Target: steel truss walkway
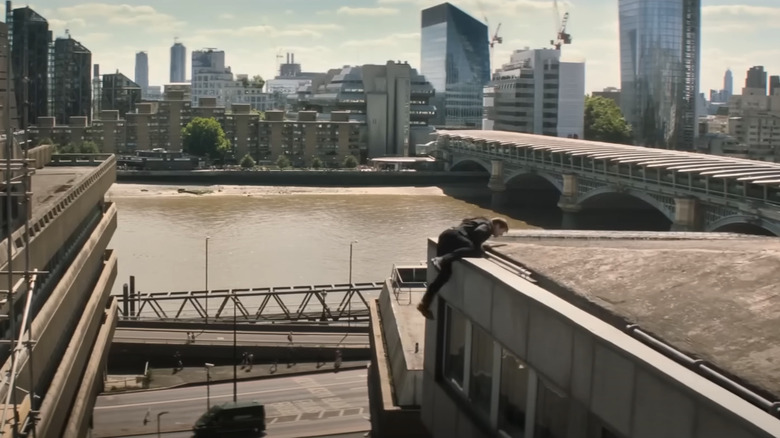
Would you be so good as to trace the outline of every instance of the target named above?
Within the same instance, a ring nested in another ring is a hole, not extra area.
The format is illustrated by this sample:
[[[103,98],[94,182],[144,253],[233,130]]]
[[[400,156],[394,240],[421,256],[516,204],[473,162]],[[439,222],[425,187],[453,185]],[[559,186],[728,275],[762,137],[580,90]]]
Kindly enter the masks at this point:
[[[150,320],[193,322],[214,320],[225,321],[235,318],[241,322],[278,322],[311,321],[336,322],[340,320],[367,321],[369,317],[368,306],[364,293],[380,292],[385,282],[374,282],[265,287],[258,288],[144,293],[134,291],[134,277],[130,278],[130,286],[125,285],[122,297],[119,301],[120,319],[133,321]]]

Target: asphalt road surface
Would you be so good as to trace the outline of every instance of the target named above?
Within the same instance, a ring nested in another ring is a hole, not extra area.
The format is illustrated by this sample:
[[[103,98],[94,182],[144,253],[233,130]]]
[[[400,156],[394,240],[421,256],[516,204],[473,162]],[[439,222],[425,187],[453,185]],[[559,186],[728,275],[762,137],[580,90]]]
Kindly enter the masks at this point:
[[[257,400],[265,405],[267,420],[267,436],[282,438],[322,436],[326,435],[349,436],[356,433],[360,436],[370,429],[368,401],[365,370],[329,373],[238,382],[237,400]],[[94,413],[93,438],[156,436],[158,413],[167,412],[160,416],[160,430],[166,438],[191,437],[191,426],[207,408],[207,403],[215,404],[233,401],[232,383],[210,385],[208,400],[206,386],[105,395],[98,397]],[[144,418],[148,418],[148,423],[144,426]]]

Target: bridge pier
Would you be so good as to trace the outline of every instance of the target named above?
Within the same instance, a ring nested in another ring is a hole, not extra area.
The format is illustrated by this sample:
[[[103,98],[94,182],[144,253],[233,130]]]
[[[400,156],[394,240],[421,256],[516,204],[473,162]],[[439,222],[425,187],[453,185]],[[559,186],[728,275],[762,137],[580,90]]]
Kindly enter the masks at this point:
[[[500,207],[506,204],[508,199],[506,191],[506,185],[504,181],[504,168],[502,160],[491,160],[491,176],[487,187],[491,190],[491,204],[492,208]]]
[[[582,207],[577,201],[579,194],[577,180],[577,176],[573,174],[563,174],[563,187],[561,196],[557,205],[561,210],[563,212],[561,225],[562,229],[577,229],[576,214],[581,211]]]
[[[675,198],[675,215],[673,223],[671,227],[671,231],[702,231],[702,223],[699,212],[698,200],[695,198],[689,197],[691,198]]]

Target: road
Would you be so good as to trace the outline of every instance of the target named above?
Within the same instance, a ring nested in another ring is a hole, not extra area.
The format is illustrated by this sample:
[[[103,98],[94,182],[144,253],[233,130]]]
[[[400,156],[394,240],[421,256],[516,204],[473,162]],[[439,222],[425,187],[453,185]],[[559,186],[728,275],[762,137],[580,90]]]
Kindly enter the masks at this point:
[[[369,346],[368,333],[327,333],[307,332],[295,333],[274,331],[265,332],[261,331],[236,331],[236,342],[240,345],[290,345],[290,338],[293,345],[305,347],[323,345]],[[117,328],[114,335],[113,342],[129,342],[182,345],[187,342],[187,331],[176,329],[137,329]],[[233,331],[210,331],[195,332],[195,344],[220,345],[232,345],[233,339]]]
[[[370,430],[368,401],[365,370],[278,378],[238,382],[238,400],[258,400],[266,406],[268,437],[287,438],[357,433]],[[207,408],[207,402],[213,404],[232,401],[232,383],[209,385],[210,396],[207,401],[207,387],[203,386],[98,396],[94,414],[93,438],[154,436],[157,429],[157,415],[162,412],[168,412],[160,417],[160,428],[166,438],[191,437],[191,426]],[[149,423],[144,425],[143,420],[148,416]]]

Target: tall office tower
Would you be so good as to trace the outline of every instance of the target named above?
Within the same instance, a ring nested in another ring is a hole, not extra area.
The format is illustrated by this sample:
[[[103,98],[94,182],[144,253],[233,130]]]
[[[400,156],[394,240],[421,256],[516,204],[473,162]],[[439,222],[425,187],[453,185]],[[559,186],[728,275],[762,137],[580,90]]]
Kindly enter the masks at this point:
[[[136,53],[135,66],[135,73],[134,82],[140,86],[141,88],[142,97],[146,97],[148,93],[149,83],[148,77],[149,73],[148,56],[146,52],[141,51]]]
[[[765,71],[763,66],[755,66],[748,69],[745,84],[745,88],[758,89],[763,90],[763,94],[766,94],[767,84],[767,72]]]
[[[141,100],[141,88],[123,74],[118,71],[114,74],[102,74],[101,99],[100,107],[101,111],[112,110],[118,111],[121,118],[124,118],[126,114],[135,111],[136,106]]]
[[[68,124],[71,116],[84,116],[91,118],[91,73],[92,63],[91,52],[80,43],[69,36],[65,38],[57,38],[54,44],[55,48],[54,52],[53,97],[53,114],[58,124]]]
[[[769,91],[770,89],[769,95],[772,96],[776,94],[780,88],[780,76],[770,76],[769,81]]]
[[[6,103],[6,94],[10,85],[10,96],[7,97],[10,99],[10,122],[12,128],[18,129],[19,123],[15,94],[13,90],[14,85],[12,80],[8,82],[9,72],[7,71],[8,65],[8,58],[10,50],[8,28],[7,23],[0,23],[0,109],[0,135],[5,135],[7,126],[5,111]],[[0,158],[4,158],[5,151],[4,148],[0,148]]]
[[[620,55],[621,69],[621,106],[624,116],[632,126],[637,144],[645,146],[684,150],[692,150],[697,132],[696,106],[698,95],[701,8],[699,0],[619,0]]]
[[[422,11],[421,24],[421,72],[434,87],[436,95],[433,100],[437,113],[433,124],[440,126],[480,127],[482,123],[483,101],[483,88],[490,80],[488,32],[487,26],[449,3],[444,3]]]
[[[724,75],[723,96],[724,101],[727,102],[733,94],[733,75],[731,70],[728,68]]]
[[[182,43],[176,42],[171,48],[170,73],[170,82],[175,83],[181,83],[186,81],[186,48]]]
[[[16,97],[16,101],[22,103],[27,101],[26,105],[20,104],[21,127],[25,127],[36,123],[39,116],[44,116],[48,115],[49,102],[50,48],[52,37],[47,20],[33,10],[28,7],[12,9],[11,2],[7,0],[6,5],[7,20],[11,19],[9,29],[12,34],[12,67]]]

